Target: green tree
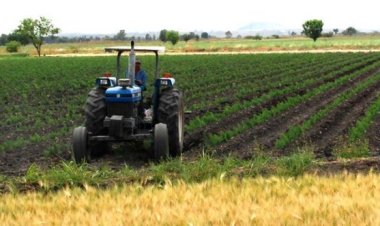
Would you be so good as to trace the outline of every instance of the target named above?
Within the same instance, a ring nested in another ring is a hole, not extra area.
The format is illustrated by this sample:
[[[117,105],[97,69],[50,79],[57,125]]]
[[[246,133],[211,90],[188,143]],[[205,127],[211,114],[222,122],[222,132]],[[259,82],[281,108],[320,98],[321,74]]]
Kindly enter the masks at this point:
[[[227,31],[226,33],[225,31],[226,38],[232,38],[232,34],[231,31]]]
[[[309,20],[305,22],[302,26],[303,26],[303,31],[306,36],[311,38],[315,41],[314,42],[320,37],[323,30],[323,24],[322,20],[312,19],[314,20]]]
[[[4,34],[3,33],[0,37],[0,46],[3,45],[5,45],[8,41],[8,35]]]
[[[344,35],[348,35],[351,36],[356,34],[359,32],[353,27],[349,27],[341,33]]]
[[[336,28],[334,29],[333,30],[334,34],[337,35],[339,31],[339,30],[340,29]]]
[[[159,36],[159,40],[163,41],[161,42],[166,42],[167,40],[167,34],[166,36],[167,31],[168,30],[165,29],[161,30]]]
[[[181,39],[185,41],[186,42],[187,42],[191,39],[189,34],[185,33],[187,34],[183,34],[181,37]]]
[[[179,41],[179,32],[172,30],[171,31],[167,31],[166,36],[166,40],[169,41],[174,45]]]
[[[145,40],[149,41],[153,39],[151,35],[148,33],[145,35]]]
[[[126,34],[125,30],[121,30],[114,36],[114,40],[126,40]]]
[[[26,45],[30,43],[31,42],[29,37],[27,35],[18,33],[19,32],[15,31],[14,32],[9,34],[8,37],[8,41],[17,41],[21,43],[22,45]]]
[[[201,34],[201,38],[204,39],[208,39],[209,38],[209,34],[206,32],[202,32]]]
[[[60,30],[59,28],[54,27],[50,20],[44,17],[40,17],[40,19],[37,19],[27,18],[23,20],[16,31],[18,34],[27,36],[30,40],[33,45],[36,49],[39,57],[41,54],[41,48],[43,44],[44,40],[44,38],[58,34]]]

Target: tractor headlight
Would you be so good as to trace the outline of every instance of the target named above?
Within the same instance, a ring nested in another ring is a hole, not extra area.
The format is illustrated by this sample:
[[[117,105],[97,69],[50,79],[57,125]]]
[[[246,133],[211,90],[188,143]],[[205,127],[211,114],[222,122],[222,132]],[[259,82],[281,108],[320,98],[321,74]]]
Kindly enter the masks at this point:
[[[130,86],[131,84],[130,79],[119,79],[118,81],[118,85],[124,87]]]
[[[99,81],[100,85],[108,85],[108,79],[102,79]]]
[[[101,78],[97,78],[96,81],[96,85],[98,86],[107,87],[111,85],[110,81],[109,79],[104,77],[99,77]]]

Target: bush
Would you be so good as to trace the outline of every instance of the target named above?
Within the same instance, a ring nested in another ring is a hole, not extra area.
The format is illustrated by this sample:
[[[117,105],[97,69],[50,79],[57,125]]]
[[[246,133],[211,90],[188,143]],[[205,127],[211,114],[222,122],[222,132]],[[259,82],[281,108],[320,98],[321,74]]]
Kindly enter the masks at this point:
[[[262,36],[258,34],[254,36],[249,35],[244,37],[246,39],[261,40],[262,40]]]
[[[7,43],[6,44],[6,48],[7,52],[14,53],[14,52],[18,52],[18,49],[21,45],[21,43],[17,41],[11,41]]]

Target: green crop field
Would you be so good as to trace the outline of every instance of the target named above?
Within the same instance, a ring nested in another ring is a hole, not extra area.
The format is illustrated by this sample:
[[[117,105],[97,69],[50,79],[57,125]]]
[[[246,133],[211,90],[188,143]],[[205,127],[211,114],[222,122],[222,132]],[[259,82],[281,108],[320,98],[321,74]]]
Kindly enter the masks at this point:
[[[332,158],[345,156],[350,157],[368,156],[378,153],[376,136],[380,133],[375,129],[378,121],[380,74],[380,53],[332,53],[306,54],[233,55],[171,56],[163,56],[161,66],[162,72],[171,72],[177,80],[177,85],[184,93],[186,110],[192,112],[186,116],[185,150],[207,150],[217,155],[231,154],[241,157],[254,156],[257,149],[276,155],[286,155],[298,149],[311,149],[316,156]],[[74,127],[82,124],[84,120],[83,108],[87,93],[94,84],[95,78],[105,72],[115,73],[115,64],[114,57],[90,57],[52,58],[0,58],[2,88],[0,89],[1,111],[1,125],[0,150],[3,159],[0,164],[0,169],[5,172],[14,170],[18,167],[17,160],[8,160],[7,153],[26,153],[26,157],[42,161],[41,156],[68,159],[71,147],[71,134]],[[148,73],[152,76],[153,56],[140,56]],[[33,160],[28,160],[19,170],[23,172]],[[361,150],[357,153],[344,153],[351,149]],[[8,166],[9,161],[15,161],[13,168]],[[149,83],[153,82],[149,75]]]

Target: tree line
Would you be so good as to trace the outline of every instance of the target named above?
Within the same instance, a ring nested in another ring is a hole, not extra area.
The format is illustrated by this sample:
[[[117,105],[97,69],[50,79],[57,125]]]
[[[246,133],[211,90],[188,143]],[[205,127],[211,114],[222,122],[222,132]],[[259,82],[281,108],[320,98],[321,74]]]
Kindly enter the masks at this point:
[[[95,36],[67,37],[58,37],[57,35],[60,31],[60,29],[54,26],[50,20],[44,17],[37,19],[27,18],[21,21],[20,25],[11,34],[2,34],[0,37],[0,45],[6,45],[7,52],[17,52],[18,48],[22,45],[32,44],[35,48],[39,56],[41,55],[41,50],[43,43],[55,43],[78,42],[96,40],[157,40],[157,39],[163,42],[169,42],[175,45],[180,40],[187,42],[191,40],[207,39],[211,36],[206,32],[201,32],[200,35],[193,32],[186,33],[180,35],[178,31],[164,29],[159,32],[158,39],[155,34],[152,34],[147,33],[144,37],[127,36],[126,30],[121,30],[113,36],[105,36],[102,38]],[[323,33],[323,24],[324,26],[323,20],[313,19],[311,20],[307,20],[302,26],[303,29],[301,34],[311,38],[315,41],[320,37],[330,37],[339,33],[339,29],[335,28],[332,32]],[[353,27],[349,27],[342,31],[341,34],[351,36],[359,33],[360,32]],[[261,40],[262,36],[258,34],[254,36],[250,35],[243,37],[247,39]],[[234,36],[230,30],[225,33],[226,38],[231,38]],[[298,35],[294,31],[289,34],[292,36]],[[279,38],[279,35],[273,35],[272,38]],[[239,34],[236,38],[242,38]]]

